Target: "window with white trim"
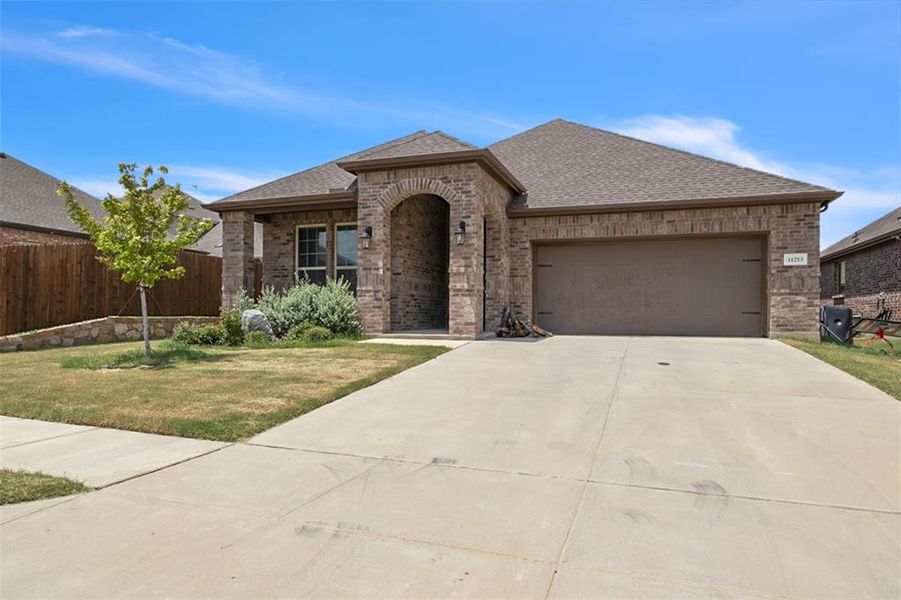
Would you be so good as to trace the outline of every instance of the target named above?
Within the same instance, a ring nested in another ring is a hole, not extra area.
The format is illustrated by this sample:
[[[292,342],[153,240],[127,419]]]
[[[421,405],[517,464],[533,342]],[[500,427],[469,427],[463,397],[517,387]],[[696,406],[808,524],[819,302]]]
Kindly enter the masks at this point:
[[[307,279],[312,282],[320,285],[326,283],[327,273],[327,229],[325,225],[316,225],[314,226],[298,226],[296,233],[297,267],[296,276],[298,280]]]
[[[356,294],[357,282],[357,224],[347,223],[349,224],[336,224],[335,229],[335,279],[345,279],[350,285],[351,290]]]

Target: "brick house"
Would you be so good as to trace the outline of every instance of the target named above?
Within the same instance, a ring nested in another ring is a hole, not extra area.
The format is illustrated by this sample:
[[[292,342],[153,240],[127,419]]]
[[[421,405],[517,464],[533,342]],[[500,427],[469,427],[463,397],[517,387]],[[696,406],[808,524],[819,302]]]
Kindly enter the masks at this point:
[[[227,304],[240,289],[251,287],[255,221],[263,224],[263,284],[278,287],[290,286],[299,276],[322,282],[327,277],[344,277],[354,285],[365,331],[376,333],[434,329],[468,337],[493,328],[506,305],[555,332],[595,334],[763,335],[816,330],[820,291],[818,250],[820,209],[842,193],[566,121],[558,119],[481,149],[440,132],[418,132],[222,199],[206,206],[220,213],[223,221],[223,302]]]
[[[56,193],[59,180],[6,153],[0,153],[0,245],[67,243],[91,243],[88,238],[68,216],[63,202]],[[96,198],[76,188],[76,199],[91,212],[96,219],[104,213],[100,204]]]
[[[821,296],[824,303],[834,302],[849,305],[855,314],[873,316],[883,308],[894,309],[896,319],[901,316],[901,205],[894,210],[829,247],[821,253]]]
[[[0,152],[0,245],[77,243],[82,244],[90,243],[88,236],[68,217],[63,200],[56,193],[60,180],[6,153]],[[202,202],[185,192],[188,202],[187,215],[196,218],[208,218],[214,221],[215,226],[188,250],[221,257],[221,227],[218,214],[204,208]],[[76,199],[97,219],[102,218],[104,212],[99,200],[86,192],[75,188]],[[262,238],[258,243],[256,256],[261,257]]]

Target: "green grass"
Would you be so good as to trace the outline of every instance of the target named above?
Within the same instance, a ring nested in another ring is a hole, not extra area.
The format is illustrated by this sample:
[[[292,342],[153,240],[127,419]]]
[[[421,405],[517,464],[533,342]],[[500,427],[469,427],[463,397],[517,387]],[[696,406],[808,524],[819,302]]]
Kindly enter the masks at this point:
[[[253,349],[278,348],[313,348],[336,347],[345,346],[359,341],[365,338],[361,337],[337,337],[329,340],[315,341],[310,341],[302,339],[283,339],[267,342],[251,342],[245,345]]]
[[[142,344],[137,342],[0,354],[0,414],[11,416],[225,441],[238,441],[447,352],[442,347],[363,344],[345,338],[315,343],[299,341],[279,342],[256,349],[212,346],[190,348],[163,343],[156,346],[154,364],[143,363]]]
[[[888,349],[884,342],[878,342],[870,350],[859,345],[847,346],[829,342],[822,342],[794,339],[783,339],[784,343],[799,349],[860,379],[887,393],[897,399],[901,400],[901,355],[892,356],[881,352],[878,348]],[[899,345],[893,341],[897,350]]]
[[[34,473],[5,469],[0,469],[0,505],[10,504],[29,501],[62,496],[89,491],[87,487],[80,483],[66,478],[50,476],[40,473]]]
[[[216,357],[198,347],[193,347],[166,341],[159,345],[152,353],[150,358],[146,357],[143,348],[127,350],[118,354],[109,355],[87,354],[75,354],[62,357],[59,364],[64,368],[89,369],[126,369],[143,367],[158,368],[170,367],[176,363],[203,360],[212,360]]]

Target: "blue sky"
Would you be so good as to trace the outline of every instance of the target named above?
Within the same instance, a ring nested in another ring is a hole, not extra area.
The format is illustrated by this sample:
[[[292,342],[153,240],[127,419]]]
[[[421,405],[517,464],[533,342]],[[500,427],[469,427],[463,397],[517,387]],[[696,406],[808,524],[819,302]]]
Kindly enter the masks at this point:
[[[267,3],[1,2],[0,148],[96,195],[115,190],[116,165],[119,161],[169,165],[172,179],[202,199],[211,200],[418,129],[440,129],[482,146],[558,116],[847,191],[823,217],[822,241],[825,246],[901,204],[901,157],[899,121],[899,70],[901,58],[901,1],[809,2],[361,2]]]

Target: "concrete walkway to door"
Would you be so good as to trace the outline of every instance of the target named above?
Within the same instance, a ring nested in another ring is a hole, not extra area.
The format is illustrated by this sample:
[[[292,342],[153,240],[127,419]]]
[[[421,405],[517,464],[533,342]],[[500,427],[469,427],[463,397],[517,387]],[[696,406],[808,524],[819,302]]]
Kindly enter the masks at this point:
[[[375,597],[460,598],[731,597],[895,598],[901,595],[901,403],[857,380],[775,340],[559,337],[543,341],[477,341],[237,445],[16,518],[0,527],[0,588],[4,597],[345,598]]]

